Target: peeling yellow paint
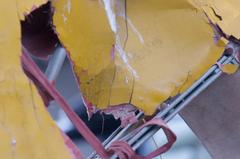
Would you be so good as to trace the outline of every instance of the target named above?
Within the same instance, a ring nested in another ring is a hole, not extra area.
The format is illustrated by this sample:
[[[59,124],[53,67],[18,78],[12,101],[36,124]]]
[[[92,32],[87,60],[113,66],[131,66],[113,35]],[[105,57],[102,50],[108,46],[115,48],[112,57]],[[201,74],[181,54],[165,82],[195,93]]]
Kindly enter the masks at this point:
[[[21,1],[21,9],[17,8],[16,1],[14,0],[9,0],[5,1],[1,1],[0,4],[1,15],[0,22],[0,56],[1,54],[0,63],[0,99],[1,103],[0,110],[0,159],[60,159],[64,158],[68,159],[72,158],[69,151],[65,145],[61,134],[49,115],[42,102],[34,85],[27,79],[22,70],[20,62],[21,47],[20,28],[20,20],[18,15],[24,11],[30,9],[36,1]],[[39,0],[37,5],[41,4]]]
[[[107,21],[107,13],[104,14],[104,6],[97,1],[80,0],[71,0],[72,8],[68,14],[65,7],[69,0],[63,0],[54,4],[56,11],[54,17],[54,22],[57,31],[62,42],[69,51],[74,64],[75,71],[80,79],[80,87],[84,96],[91,102],[99,108],[104,109],[111,105],[116,105],[126,103],[131,103],[149,115],[153,113],[158,105],[169,97],[180,93],[186,89],[206,71],[212,65],[216,62],[224,50],[224,46],[215,45],[212,38],[213,32],[204,13],[196,10],[194,6],[186,0],[170,1],[148,0],[131,0],[127,1],[127,20],[124,14],[124,1],[115,1],[116,5],[112,9],[116,16],[117,26],[117,32],[114,36]],[[111,54],[112,45],[116,42],[114,55]]]
[[[238,0],[188,0],[191,1],[197,7],[204,10],[212,21],[220,26],[220,27],[226,34],[235,36],[235,37],[239,39],[240,37],[240,32],[239,28],[240,24],[240,11],[239,7],[240,5],[240,1]]]

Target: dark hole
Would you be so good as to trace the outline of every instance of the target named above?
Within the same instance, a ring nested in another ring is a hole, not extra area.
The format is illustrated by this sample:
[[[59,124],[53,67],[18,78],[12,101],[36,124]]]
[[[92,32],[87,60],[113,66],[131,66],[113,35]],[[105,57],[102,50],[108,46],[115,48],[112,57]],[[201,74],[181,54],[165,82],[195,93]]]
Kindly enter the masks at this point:
[[[59,45],[59,40],[54,30],[53,23],[53,10],[50,2],[49,2],[45,4],[36,9],[26,16],[24,21],[21,21],[22,35],[22,44],[23,44],[25,48],[27,48],[29,52],[38,57],[45,57],[53,52],[58,43]]]

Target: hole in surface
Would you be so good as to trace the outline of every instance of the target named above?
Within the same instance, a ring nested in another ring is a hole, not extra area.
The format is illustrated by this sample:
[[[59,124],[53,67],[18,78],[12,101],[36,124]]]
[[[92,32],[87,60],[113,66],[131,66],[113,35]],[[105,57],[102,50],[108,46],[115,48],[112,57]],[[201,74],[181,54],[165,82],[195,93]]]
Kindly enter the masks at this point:
[[[53,10],[50,2],[47,3],[34,10],[29,14],[25,17],[25,20],[21,22],[22,45],[30,52],[34,55],[38,57],[45,58],[53,52],[58,44],[60,43],[58,38],[54,30],[53,23]]]

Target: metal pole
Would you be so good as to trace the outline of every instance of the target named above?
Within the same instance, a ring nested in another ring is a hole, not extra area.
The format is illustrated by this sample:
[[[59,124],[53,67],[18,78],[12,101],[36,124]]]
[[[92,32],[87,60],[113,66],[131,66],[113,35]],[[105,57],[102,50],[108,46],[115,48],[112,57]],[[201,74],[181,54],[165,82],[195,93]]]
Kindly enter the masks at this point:
[[[48,80],[52,82],[53,81],[55,81],[60,72],[66,57],[66,52],[64,48],[59,46],[60,47],[57,47],[52,56],[51,58],[50,56],[49,62],[47,68],[45,72],[45,74]]]

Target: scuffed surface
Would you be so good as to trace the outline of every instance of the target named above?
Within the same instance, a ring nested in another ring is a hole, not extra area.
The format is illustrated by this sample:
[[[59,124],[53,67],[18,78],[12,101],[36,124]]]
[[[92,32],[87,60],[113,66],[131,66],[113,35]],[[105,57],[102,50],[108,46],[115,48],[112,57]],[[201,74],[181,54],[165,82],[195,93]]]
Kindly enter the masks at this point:
[[[3,14],[1,14],[0,23],[0,56],[1,54],[0,63],[0,99],[1,103],[0,110],[0,158],[3,159],[60,159],[64,158],[68,159],[72,158],[69,150],[65,145],[61,134],[47,112],[35,87],[27,78],[24,74],[21,67],[20,58],[21,53],[20,22],[19,15],[23,10],[32,8],[36,1],[22,1],[9,0],[5,1],[0,1],[0,9]],[[37,6],[45,2],[46,1],[37,1]],[[17,8],[18,6],[16,2],[21,3],[21,8]]]
[[[170,1],[148,0],[132,0],[126,1],[127,5],[122,1],[110,1],[115,4],[112,9],[116,15],[117,29],[116,35],[113,33],[107,20],[110,16],[105,13],[104,5],[96,1],[80,0],[64,0],[53,4],[56,10],[54,17],[54,22],[61,41],[70,52],[70,56],[73,62],[75,71],[78,76],[81,90],[85,98],[93,105],[100,109],[105,109],[109,106],[116,106],[125,103],[131,104],[142,110],[148,115],[153,114],[159,104],[168,98],[182,92],[187,88],[196,80],[212,65],[216,62],[224,50],[224,46],[219,46],[214,43],[213,36],[213,31],[203,11],[199,11],[187,0]],[[72,5],[70,12],[67,11],[66,6],[70,1]]]

